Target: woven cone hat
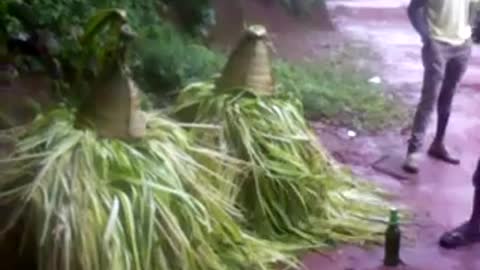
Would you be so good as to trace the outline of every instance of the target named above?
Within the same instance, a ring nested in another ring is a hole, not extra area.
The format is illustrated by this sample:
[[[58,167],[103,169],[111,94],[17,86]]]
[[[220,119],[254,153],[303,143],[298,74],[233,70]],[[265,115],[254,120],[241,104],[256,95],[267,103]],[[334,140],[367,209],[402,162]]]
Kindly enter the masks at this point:
[[[260,25],[255,25],[249,27],[245,32],[230,56],[221,76],[217,82],[217,89],[223,90],[238,89],[238,88],[250,90],[259,95],[272,95],[274,91],[274,85],[271,67],[270,51],[267,42],[267,32],[266,28]]]
[[[121,60],[112,66],[111,70],[104,70],[105,76],[100,76],[101,79],[94,83],[91,94],[84,105],[81,109],[77,119],[77,125],[90,127],[95,129],[100,136],[111,138],[124,139],[131,139],[143,137],[146,132],[146,121],[143,113],[140,107],[140,90],[131,77],[130,69]],[[131,41],[136,35],[127,24],[121,27],[121,35],[126,40]],[[122,57],[125,57],[125,52]]]
[[[140,108],[139,89],[132,79],[119,70],[118,72],[114,72],[111,76],[95,84],[92,94],[87,103],[85,103],[81,110],[77,120],[80,125],[94,128],[100,136],[111,138],[125,139],[129,139],[142,137],[145,133],[146,125],[143,113]]]

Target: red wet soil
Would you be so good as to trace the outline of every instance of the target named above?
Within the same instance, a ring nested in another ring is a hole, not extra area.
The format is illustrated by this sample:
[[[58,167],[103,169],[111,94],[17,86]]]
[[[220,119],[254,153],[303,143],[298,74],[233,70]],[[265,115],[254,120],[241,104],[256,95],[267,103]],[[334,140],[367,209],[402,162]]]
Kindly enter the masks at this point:
[[[340,38],[337,33],[333,31],[333,25],[326,9],[323,5],[314,6],[312,10],[313,16],[299,18],[291,16],[284,8],[279,5],[277,0],[245,0],[241,1],[221,0],[213,0],[217,15],[217,24],[212,31],[212,45],[216,47],[229,50],[236,42],[240,36],[245,25],[257,24],[261,24],[266,26],[269,32],[269,36],[274,45],[276,54],[291,60],[306,59],[318,56],[324,55],[329,48],[336,46],[340,42]]]
[[[318,124],[316,126],[321,138],[336,156],[353,167],[355,171],[376,181],[395,194],[398,200],[411,208],[416,215],[414,224],[403,228],[416,241],[405,241],[401,256],[407,265],[399,269],[414,270],[480,270],[480,245],[456,251],[446,251],[439,248],[436,243],[442,233],[464,221],[470,213],[472,193],[471,176],[480,154],[480,114],[478,110],[480,102],[480,53],[478,48],[474,48],[474,53],[469,70],[457,94],[448,133],[447,144],[461,155],[462,161],[461,166],[450,166],[427,158],[423,161],[420,174],[412,179],[401,182],[372,170],[370,165],[383,155],[398,152],[404,154],[407,130],[393,131],[373,137],[359,137],[353,140],[346,140],[344,130],[333,131]],[[422,74],[422,66],[419,58],[420,42],[407,20],[405,10],[408,0],[331,0],[329,6],[338,30],[372,46],[382,57],[382,68],[379,75],[403,97],[407,103],[413,106],[418,100]],[[352,247],[345,247],[329,254],[308,254],[304,260],[306,270],[365,270],[382,269],[381,264],[383,253],[382,247],[368,250]],[[431,139],[435,126],[433,121],[428,134]]]

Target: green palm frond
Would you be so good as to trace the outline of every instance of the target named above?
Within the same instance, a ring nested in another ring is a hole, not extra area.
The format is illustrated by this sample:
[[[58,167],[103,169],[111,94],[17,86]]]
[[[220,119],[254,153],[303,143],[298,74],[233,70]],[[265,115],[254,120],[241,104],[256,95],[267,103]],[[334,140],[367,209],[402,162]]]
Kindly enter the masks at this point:
[[[235,199],[247,218],[247,227],[266,238],[271,239],[304,243],[302,246],[325,247],[335,243],[379,243],[384,228],[383,224],[376,224],[370,220],[386,218],[389,205],[377,188],[364,182],[356,181],[350,174],[340,167],[322,146],[304,118],[301,102],[291,97],[259,97],[247,91],[235,91],[227,93],[215,89],[212,83],[197,83],[186,88],[180,95],[174,112],[185,121],[194,121],[200,124],[216,124],[222,127],[222,131],[217,140],[210,140],[210,144],[223,143],[225,152],[250,164],[250,168],[237,177],[237,184],[241,188]]]
[[[15,153],[1,163],[10,163],[0,186],[0,202],[12,204],[17,213],[13,216],[26,217],[35,231],[35,242],[38,247],[39,269],[103,270],[108,269],[162,270],[181,269],[188,270],[213,269],[272,269],[271,262],[282,261],[290,265],[295,265],[294,261],[282,251],[284,247],[258,239],[245,233],[237,223],[243,217],[221,190],[235,190],[234,182],[224,179],[229,171],[237,171],[240,166],[219,154],[211,155],[212,151],[195,145],[185,131],[176,124],[154,113],[148,115],[148,130],[145,138],[132,142],[100,138],[92,131],[77,130],[73,128],[74,113],[61,109],[36,120],[28,134],[19,141]],[[28,179],[19,183],[22,177]]]
[[[81,44],[84,46],[89,46],[93,38],[99,34],[104,28],[110,24],[114,24],[121,25],[127,22],[127,14],[125,10],[119,9],[105,9],[97,12],[94,16],[89,19],[85,28],[85,32],[81,40]]]

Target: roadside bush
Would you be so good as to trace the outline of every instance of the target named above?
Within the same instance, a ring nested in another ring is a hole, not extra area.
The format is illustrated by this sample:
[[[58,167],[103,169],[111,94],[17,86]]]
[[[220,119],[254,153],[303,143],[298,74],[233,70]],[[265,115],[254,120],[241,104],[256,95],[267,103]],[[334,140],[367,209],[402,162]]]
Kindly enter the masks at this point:
[[[359,130],[365,130],[372,131],[384,128],[392,124],[395,119],[401,120],[404,114],[400,103],[388,95],[381,85],[372,84],[368,82],[369,76],[364,71],[348,64],[337,64],[333,61],[327,64],[312,63],[290,64],[283,61],[277,61],[274,66],[276,77],[281,91],[292,92],[300,96],[307,116],[313,120],[320,120],[334,125],[345,126]]]
[[[184,31],[195,36],[200,35],[204,35],[207,30],[205,29],[211,26],[215,23],[215,19],[214,12],[211,6],[211,0],[161,0],[166,4],[175,10],[181,21],[182,26]]]
[[[313,7],[320,5],[324,5],[325,4],[325,0],[276,0],[278,1],[289,11],[293,14],[292,15],[298,16],[302,16],[309,15],[309,14]]]
[[[174,95],[178,89],[193,81],[208,79],[220,70],[225,58],[222,54],[214,52],[203,46],[193,38],[182,34],[177,31],[170,24],[163,24],[147,28],[141,35],[134,50],[135,63],[133,69],[137,80],[145,92],[154,94],[158,96],[165,96]]]
[[[279,90],[300,97],[303,103],[307,116],[312,119],[324,121],[336,125],[346,126],[359,130],[374,130],[383,128],[392,123],[392,119],[401,118],[402,114],[401,105],[385,94],[385,90],[379,85],[372,84],[368,82],[369,75],[362,69],[356,67],[346,59],[350,54],[334,53],[324,64],[314,63],[290,63],[280,60],[275,60],[273,64],[274,74]],[[202,45],[198,41],[180,33],[167,24],[151,27],[142,34],[138,41],[135,51],[136,64],[134,65],[135,77],[144,91],[152,97],[156,97],[156,105],[168,105],[177,94],[179,90],[190,82],[208,80],[220,71],[227,57],[222,53],[210,50]]]
[[[106,7],[119,7],[126,10],[132,25],[139,35],[131,55],[132,68],[135,78],[148,97],[143,101],[151,105],[167,105],[176,95],[177,91],[192,81],[207,80],[220,71],[225,61],[225,55],[208,49],[194,36],[178,31],[174,26],[162,21],[158,13],[158,0],[137,1],[133,0],[30,0],[40,23],[53,28],[61,37],[62,51],[60,58],[66,69],[79,57],[75,43],[78,27],[84,25],[86,20],[96,9]],[[319,65],[311,63],[291,64],[281,61],[274,61],[275,76],[281,90],[298,95],[302,98],[306,112],[310,117],[335,124],[344,125],[359,129],[375,129],[383,127],[400,114],[398,106],[381,88],[367,82],[369,76],[350,66],[338,65],[334,59],[327,64]],[[190,17],[187,25],[191,24],[190,31],[203,22],[210,7],[210,0],[160,0],[177,9],[180,15]],[[299,7],[307,7],[321,2],[321,0],[282,0],[288,8],[294,11]]]

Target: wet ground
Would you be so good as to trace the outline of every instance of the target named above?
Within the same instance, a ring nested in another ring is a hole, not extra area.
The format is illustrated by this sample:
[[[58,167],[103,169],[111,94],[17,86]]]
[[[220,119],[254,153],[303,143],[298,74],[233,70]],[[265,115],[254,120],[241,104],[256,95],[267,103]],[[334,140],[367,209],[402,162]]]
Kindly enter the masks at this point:
[[[383,155],[395,153],[404,154],[407,131],[400,126],[397,131],[379,135],[375,137],[361,137],[348,141],[341,136],[343,131],[327,132],[319,123],[317,127],[323,141],[357,172],[374,179],[397,195],[399,201],[408,205],[414,210],[416,217],[414,224],[404,228],[409,236],[415,237],[415,241],[405,241],[401,255],[407,266],[399,269],[417,270],[480,270],[480,245],[456,251],[444,251],[437,247],[438,238],[444,231],[453,227],[464,221],[468,217],[471,207],[472,190],[471,176],[480,154],[480,88],[480,47],[477,46],[469,69],[456,97],[447,140],[448,146],[461,155],[462,162],[461,166],[450,166],[425,157],[419,175],[405,181],[400,181],[373,170],[370,165]],[[406,10],[407,0],[329,0],[329,7],[338,30],[351,36],[360,42],[366,42],[383,57],[379,76],[409,104],[414,106],[418,100],[422,74],[422,68],[420,60],[420,41],[406,18]],[[309,254],[304,261],[307,270],[366,270],[381,269],[383,251],[380,247],[368,250],[351,247],[346,247],[330,254]],[[432,122],[429,133],[430,139],[435,128]]]
[[[292,60],[317,59],[321,57],[332,48],[340,45],[341,39],[337,32],[333,31],[333,26],[326,9],[319,6],[315,7],[314,16],[300,18],[292,16],[284,8],[279,5],[277,0],[246,0],[240,1],[218,0],[211,1],[215,7],[217,15],[217,23],[212,32],[212,45],[218,47],[229,50],[235,45],[241,35],[244,25],[261,24],[267,27],[269,33],[269,37],[272,41],[274,45],[276,55]]]
[[[395,130],[373,136],[348,139],[345,130],[335,130],[320,123],[315,124],[322,140],[339,160],[349,164],[356,172],[376,181],[394,193],[400,202],[408,204],[415,212],[416,218],[413,224],[404,228],[409,237],[415,238],[415,241],[406,240],[401,255],[407,266],[399,269],[411,270],[480,270],[480,245],[457,251],[444,251],[437,247],[437,239],[444,231],[453,227],[465,220],[469,213],[472,190],[470,178],[477,160],[480,155],[480,113],[478,105],[480,101],[480,47],[477,47],[469,70],[456,98],[451,122],[448,133],[448,144],[462,156],[462,166],[453,167],[426,158],[422,165],[422,171],[417,177],[404,181],[399,181],[373,170],[371,165],[383,155],[398,152],[403,155],[408,129],[400,126]],[[373,63],[383,81],[410,105],[414,106],[418,99],[422,73],[422,67],[420,61],[420,42],[407,20],[405,10],[408,0],[328,0],[334,24],[339,31],[355,39],[360,44],[368,43],[382,58],[380,63]],[[224,24],[217,30],[221,35],[232,40],[220,40],[224,45],[235,41],[235,36],[231,33],[239,33],[243,21],[262,23],[267,25],[278,48],[278,53],[288,58],[308,58],[320,56],[331,48],[338,45],[338,33],[324,31],[330,27],[328,18],[321,18],[325,13],[318,14],[319,17],[307,24],[295,22],[279,9],[275,10],[272,18],[271,7],[259,4],[253,1],[243,1],[243,9],[251,11],[247,15],[237,12],[241,6],[232,8],[227,1],[215,0],[226,11],[223,15],[238,24]],[[382,247],[367,250],[354,247],[345,247],[329,254],[309,254],[304,259],[306,270],[380,270],[383,254]],[[12,106],[8,97],[2,96],[0,100],[1,107]],[[434,129],[434,122],[430,129],[430,138]],[[27,93],[34,96],[38,93]],[[359,60],[365,59],[359,55]],[[268,17],[269,21],[263,21]]]

